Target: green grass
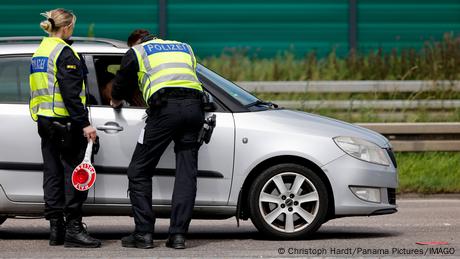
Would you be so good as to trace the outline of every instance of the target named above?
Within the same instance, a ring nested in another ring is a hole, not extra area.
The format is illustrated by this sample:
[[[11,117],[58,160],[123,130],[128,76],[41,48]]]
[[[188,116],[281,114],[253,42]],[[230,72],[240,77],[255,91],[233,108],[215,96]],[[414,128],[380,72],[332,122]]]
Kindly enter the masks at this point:
[[[284,80],[460,80],[460,37],[455,37],[451,34],[446,34],[441,42],[426,42],[422,50],[408,49],[396,50],[386,53],[380,49],[366,53],[350,52],[346,57],[338,57],[333,49],[326,58],[318,59],[314,52],[303,55],[299,55],[292,50],[285,51],[272,58],[260,58],[248,55],[245,50],[235,50],[223,53],[218,57],[208,57],[201,60],[203,64],[233,81]],[[421,107],[416,110],[398,110],[394,109],[383,111],[373,108],[339,111],[325,108],[315,109],[303,109],[299,106],[301,110],[350,122],[449,122],[460,121],[460,109],[447,109],[431,110]],[[363,93],[253,93],[258,97],[264,100],[276,102],[278,100],[419,100],[447,100],[460,99],[460,92],[435,87],[427,91],[408,93],[379,93],[375,92]],[[388,116],[392,114],[396,116]]]
[[[460,80],[460,37],[455,37],[447,32],[441,42],[426,42],[421,50],[410,49],[394,50],[390,52],[385,52],[381,49],[374,50],[367,53],[350,52],[346,57],[338,57],[333,49],[326,58],[318,58],[315,52],[305,53],[297,53],[293,50],[288,50],[281,52],[273,58],[260,58],[256,56],[247,54],[248,52],[243,49],[234,49],[227,51],[216,57],[207,57],[199,60],[202,64],[234,81],[258,81],[301,80],[438,80],[442,79],[449,80]]]
[[[399,177],[399,193],[419,193],[423,194],[446,193],[460,193],[460,152],[423,152],[419,153],[411,152],[401,152],[396,154],[396,158],[398,163]]]

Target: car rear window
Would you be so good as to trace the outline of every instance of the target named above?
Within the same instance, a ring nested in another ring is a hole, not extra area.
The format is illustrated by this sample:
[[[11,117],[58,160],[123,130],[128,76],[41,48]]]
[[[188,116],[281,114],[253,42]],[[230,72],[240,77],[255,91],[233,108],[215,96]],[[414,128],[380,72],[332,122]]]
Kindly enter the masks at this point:
[[[27,103],[29,99],[29,80],[30,62],[30,57],[0,57],[0,103]]]

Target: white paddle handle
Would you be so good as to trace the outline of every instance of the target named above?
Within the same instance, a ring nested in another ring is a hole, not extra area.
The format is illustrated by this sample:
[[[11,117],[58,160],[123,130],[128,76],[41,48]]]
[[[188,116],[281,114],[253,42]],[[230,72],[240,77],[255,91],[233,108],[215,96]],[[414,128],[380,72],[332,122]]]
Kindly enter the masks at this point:
[[[93,141],[91,140],[89,140],[88,143],[86,150],[84,160],[83,158],[83,162],[86,162],[91,164],[91,158],[93,146]]]

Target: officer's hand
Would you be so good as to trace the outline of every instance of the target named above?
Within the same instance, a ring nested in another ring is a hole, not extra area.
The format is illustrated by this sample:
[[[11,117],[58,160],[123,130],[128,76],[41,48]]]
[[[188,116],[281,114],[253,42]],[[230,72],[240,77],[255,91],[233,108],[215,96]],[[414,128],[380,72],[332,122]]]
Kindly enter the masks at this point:
[[[96,133],[96,129],[94,128],[90,125],[91,126],[88,126],[84,128],[83,129],[83,133],[85,137],[86,137],[88,141],[91,140],[94,142],[96,141],[97,134]]]
[[[123,104],[123,101],[121,100],[112,99],[110,102],[110,104],[112,107],[112,108],[116,109],[120,109]]]

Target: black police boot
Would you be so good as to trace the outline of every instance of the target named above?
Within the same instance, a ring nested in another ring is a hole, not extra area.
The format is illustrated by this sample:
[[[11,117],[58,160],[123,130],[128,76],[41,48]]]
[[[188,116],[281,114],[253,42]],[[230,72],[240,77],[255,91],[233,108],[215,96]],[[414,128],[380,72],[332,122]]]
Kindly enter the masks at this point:
[[[134,248],[149,249],[154,247],[153,242],[152,234],[150,233],[139,233],[135,232],[125,237],[124,236],[121,240],[123,248],[124,247],[130,248]]]
[[[169,236],[167,241],[166,242],[166,246],[171,248],[178,249],[185,249],[185,236],[182,234],[173,234]]]
[[[65,223],[63,218],[51,218],[50,221],[50,236],[49,245],[52,246],[64,245],[65,229]]]
[[[72,220],[68,222],[67,221],[65,238],[64,247],[75,247],[92,248],[96,248],[101,246],[101,241],[90,236],[89,235],[80,220]]]

